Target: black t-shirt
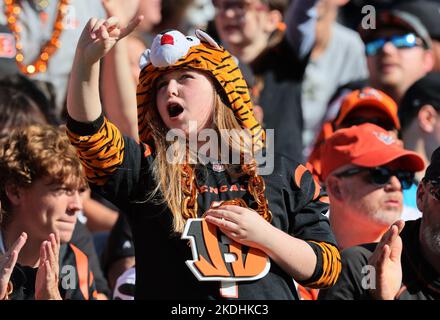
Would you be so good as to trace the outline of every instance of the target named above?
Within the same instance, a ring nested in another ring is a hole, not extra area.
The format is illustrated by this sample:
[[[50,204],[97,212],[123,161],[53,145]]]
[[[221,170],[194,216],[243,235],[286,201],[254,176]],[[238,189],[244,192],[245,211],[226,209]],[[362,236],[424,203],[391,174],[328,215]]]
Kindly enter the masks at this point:
[[[303,162],[302,152],[303,148],[302,138],[303,122],[301,102],[301,87],[305,71],[308,61],[308,56],[305,59],[299,60],[285,37],[279,44],[263,52],[250,66],[256,78],[262,78],[263,88],[259,96],[258,101],[264,112],[263,125],[265,129],[275,129],[275,152],[286,156],[299,162]]]
[[[91,168],[87,174],[90,181],[94,182],[93,189],[115,204],[126,214],[132,231],[135,248],[136,270],[136,299],[220,299],[220,281],[199,281],[187,265],[188,261],[194,260],[187,240],[181,240],[181,234],[173,233],[173,220],[171,211],[163,201],[148,201],[149,194],[156,186],[151,170],[154,159],[154,153],[149,146],[126,137],[122,137],[115,127],[101,117],[91,124],[78,123],[72,119],[68,119],[69,137],[78,150],[81,158],[86,168]],[[272,224],[278,228],[300,239],[336,245],[328,220],[324,215],[328,207],[324,194],[309,172],[301,165],[282,156],[275,156],[274,170],[272,174],[263,176],[266,186],[265,195],[273,215]],[[242,198],[250,207],[254,207],[254,198],[247,193],[247,178],[233,177],[220,167],[209,164],[197,167],[196,174],[198,191],[199,217],[211,206],[212,202],[238,198]],[[296,293],[292,278],[272,261],[267,275],[260,279],[244,282],[237,282],[239,299],[296,299]],[[315,243],[308,242],[317,255],[318,263],[310,282],[318,281],[323,275],[323,264],[334,266],[332,253],[323,255]]]
[[[61,297],[65,300],[95,300],[97,293],[93,273],[90,268],[89,262],[86,255],[73,244],[70,243],[66,244],[62,244],[60,248],[60,265],[59,288]],[[11,276],[11,280],[13,287],[13,292],[8,298],[12,300],[35,300],[35,285],[38,268],[16,265]]]
[[[421,219],[414,221],[407,221],[401,235],[403,243],[403,248],[401,257],[403,278],[401,288],[396,299],[401,300],[435,300],[440,299],[440,276],[426,260],[422,257],[419,242],[419,232]],[[320,291],[319,300],[371,300],[372,298],[368,291],[363,287],[368,287],[370,283],[368,277],[370,272],[367,267],[369,258],[376,248],[376,243],[371,243],[346,249],[341,253],[342,261],[342,270],[339,279],[335,285],[329,289]]]

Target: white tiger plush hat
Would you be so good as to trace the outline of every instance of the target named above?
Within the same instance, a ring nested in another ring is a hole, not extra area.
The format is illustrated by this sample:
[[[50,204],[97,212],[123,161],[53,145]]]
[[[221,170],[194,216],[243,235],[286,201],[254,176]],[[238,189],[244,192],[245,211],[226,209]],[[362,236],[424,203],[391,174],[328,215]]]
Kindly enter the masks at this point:
[[[248,129],[253,137],[253,142],[260,146],[264,146],[265,132],[254,116],[253,109],[247,85],[237,64],[232,55],[219,45],[207,34],[200,30],[196,30],[196,37],[186,36],[176,30],[172,30],[156,35],[151,47],[144,52],[140,60],[141,71],[137,91],[138,119],[139,133],[140,140],[144,142],[148,141],[150,129],[146,120],[147,109],[155,106],[153,99],[155,98],[153,93],[155,80],[162,74],[172,69],[179,68],[189,68],[206,71],[217,81],[234,113],[236,118],[244,129]]]

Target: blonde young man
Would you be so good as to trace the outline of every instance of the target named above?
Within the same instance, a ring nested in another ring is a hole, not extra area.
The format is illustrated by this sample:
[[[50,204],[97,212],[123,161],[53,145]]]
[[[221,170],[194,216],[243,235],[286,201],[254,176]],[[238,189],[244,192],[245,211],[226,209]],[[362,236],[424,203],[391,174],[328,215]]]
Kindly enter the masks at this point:
[[[83,208],[81,194],[87,189],[82,167],[74,149],[70,144],[65,134],[52,126],[34,125],[24,129],[16,129],[5,139],[0,147],[0,199],[1,203],[0,220],[0,299],[25,300],[29,299],[46,300],[76,299],[81,300],[96,299],[98,295],[95,286],[94,276],[90,269],[89,259],[83,252],[70,242],[76,224],[78,212]]]

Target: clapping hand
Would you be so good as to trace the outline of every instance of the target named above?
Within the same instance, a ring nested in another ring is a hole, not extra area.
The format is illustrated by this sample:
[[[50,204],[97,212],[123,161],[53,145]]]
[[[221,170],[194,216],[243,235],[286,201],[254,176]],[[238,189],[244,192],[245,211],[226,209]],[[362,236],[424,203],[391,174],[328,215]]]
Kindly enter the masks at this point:
[[[24,231],[20,236],[4,255],[0,256],[0,300],[6,299],[8,294],[8,286],[12,272],[14,268],[18,258],[20,252],[26,242],[27,238],[27,235]]]
[[[62,300],[58,287],[59,283],[59,261],[60,241],[59,236],[56,237],[53,233],[49,235],[49,240],[42,243],[40,249],[40,260],[35,283],[35,300]]]
[[[375,299],[388,300],[393,300],[401,287],[402,279],[401,255],[403,246],[401,237],[399,235],[404,227],[404,220],[399,220],[392,224],[388,231],[383,235],[374,252],[369,260],[369,264],[375,268],[376,274],[376,289],[369,291]]]

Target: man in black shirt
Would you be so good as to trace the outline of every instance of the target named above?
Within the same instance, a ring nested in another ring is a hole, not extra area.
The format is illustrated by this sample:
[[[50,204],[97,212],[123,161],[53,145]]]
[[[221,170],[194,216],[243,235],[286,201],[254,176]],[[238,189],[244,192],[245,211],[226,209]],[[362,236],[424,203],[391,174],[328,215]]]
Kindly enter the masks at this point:
[[[417,204],[424,217],[418,220],[407,222],[405,228],[402,220],[393,224],[378,244],[368,244],[350,248],[342,252],[342,260],[343,268],[337,284],[328,290],[320,292],[319,299],[387,299],[410,300],[431,300],[440,298],[440,217],[439,213],[440,207],[440,147],[433,154],[430,165],[427,170],[425,176],[418,187],[417,196]]]

